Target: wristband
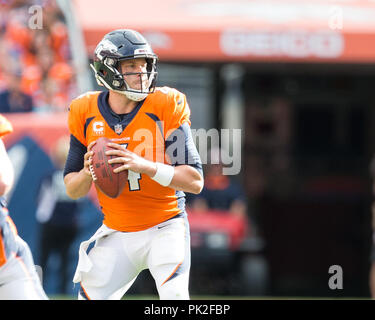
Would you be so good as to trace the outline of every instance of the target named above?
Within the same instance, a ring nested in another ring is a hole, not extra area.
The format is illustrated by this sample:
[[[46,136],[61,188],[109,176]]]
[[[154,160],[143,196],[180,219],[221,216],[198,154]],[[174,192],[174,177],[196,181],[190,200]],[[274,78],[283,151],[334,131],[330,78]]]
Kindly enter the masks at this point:
[[[157,182],[161,185],[167,187],[165,186],[169,186],[173,178],[174,174],[174,167],[170,165],[168,165],[161,163],[157,162],[156,164],[157,168],[156,174],[150,179],[152,179]]]

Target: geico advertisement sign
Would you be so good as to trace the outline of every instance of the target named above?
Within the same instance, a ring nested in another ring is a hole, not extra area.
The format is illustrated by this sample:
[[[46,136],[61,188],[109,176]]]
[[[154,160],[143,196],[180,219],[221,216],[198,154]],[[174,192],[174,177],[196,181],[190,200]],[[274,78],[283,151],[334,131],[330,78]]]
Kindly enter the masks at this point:
[[[313,32],[303,31],[281,31],[283,32],[267,31],[227,30],[222,33],[220,37],[220,47],[224,54],[231,56],[284,56],[296,58],[316,57],[321,58],[336,58],[342,55],[344,48],[344,39],[341,33],[330,31]]]

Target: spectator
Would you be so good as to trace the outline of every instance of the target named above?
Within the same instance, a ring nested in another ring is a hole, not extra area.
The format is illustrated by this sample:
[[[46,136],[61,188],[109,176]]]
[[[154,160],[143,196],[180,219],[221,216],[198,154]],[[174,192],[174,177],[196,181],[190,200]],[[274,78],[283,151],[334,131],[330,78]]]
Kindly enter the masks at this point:
[[[63,171],[69,147],[69,137],[64,136],[59,139],[53,152],[52,157],[56,167],[54,171],[47,175],[43,181],[40,189],[39,204],[37,210],[37,219],[40,224],[40,264],[45,275],[44,280],[50,270],[48,260],[54,252],[60,257],[59,264],[59,281],[58,290],[60,294],[68,294],[67,284],[71,282],[68,268],[69,264],[69,254],[70,248],[78,232],[78,216],[82,202],[71,200],[66,194],[63,179]]]
[[[223,170],[224,166],[220,157],[220,149],[213,149],[211,152],[211,159],[205,170],[205,184],[202,192],[198,195],[188,195],[187,201],[190,208],[195,211],[203,211],[211,209],[222,211],[228,211],[234,215],[238,215],[245,218],[247,214],[247,206],[245,193],[241,185],[232,180],[229,176],[223,174]]]
[[[21,112],[30,112],[33,108],[33,104],[32,97],[21,90],[21,83],[22,75],[16,71],[10,70],[4,74],[5,80],[7,89],[0,93],[0,113]]]

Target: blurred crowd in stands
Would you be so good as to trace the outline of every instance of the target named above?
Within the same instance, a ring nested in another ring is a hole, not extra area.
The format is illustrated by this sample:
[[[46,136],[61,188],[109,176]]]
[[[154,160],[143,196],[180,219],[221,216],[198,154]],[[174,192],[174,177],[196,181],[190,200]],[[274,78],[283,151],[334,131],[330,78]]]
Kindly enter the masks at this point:
[[[0,113],[13,112],[49,112],[66,111],[70,100],[76,95],[74,81],[74,71],[71,65],[71,55],[69,47],[68,33],[63,14],[54,0],[0,0]],[[34,5],[41,6],[43,10],[40,17],[34,17],[34,12],[29,8]],[[33,28],[29,21],[37,18],[41,21],[41,28]]]

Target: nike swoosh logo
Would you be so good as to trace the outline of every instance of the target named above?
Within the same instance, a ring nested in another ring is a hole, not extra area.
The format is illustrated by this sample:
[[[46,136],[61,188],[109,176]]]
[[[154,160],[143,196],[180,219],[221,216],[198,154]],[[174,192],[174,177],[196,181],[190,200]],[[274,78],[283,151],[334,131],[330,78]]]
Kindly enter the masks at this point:
[[[165,227],[170,225],[171,224],[166,224],[168,225],[158,226],[158,229],[161,229]]]

